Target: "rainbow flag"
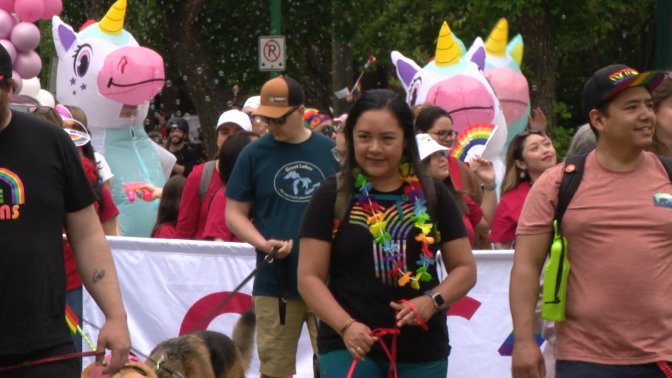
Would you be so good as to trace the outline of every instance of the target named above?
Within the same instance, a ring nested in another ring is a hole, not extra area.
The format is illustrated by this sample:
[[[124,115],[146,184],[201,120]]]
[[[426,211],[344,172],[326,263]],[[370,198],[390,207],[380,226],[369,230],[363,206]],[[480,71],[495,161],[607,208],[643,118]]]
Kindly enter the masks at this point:
[[[478,124],[473,124],[464,129],[458,136],[453,147],[450,152],[451,156],[464,162],[468,156],[469,151],[476,146],[480,145],[484,146],[494,131],[495,125],[491,123],[476,123]]]
[[[68,304],[66,302],[65,315],[65,319],[68,326],[72,334],[75,335],[77,334],[79,322],[78,318],[74,312]]]
[[[354,87],[353,91],[352,92],[354,98],[358,98],[361,95],[362,91],[362,86],[361,81],[358,80]]]

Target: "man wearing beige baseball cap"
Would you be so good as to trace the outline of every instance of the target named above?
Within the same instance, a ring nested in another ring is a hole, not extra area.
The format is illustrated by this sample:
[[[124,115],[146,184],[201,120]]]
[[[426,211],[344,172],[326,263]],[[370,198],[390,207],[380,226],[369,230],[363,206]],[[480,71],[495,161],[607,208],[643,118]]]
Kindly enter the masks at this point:
[[[285,377],[294,375],[297,345],[303,324],[307,323],[313,346],[315,350],[316,324],[315,318],[299,295],[297,288],[298,242],[297,237],[303,213],[313,192],[325,178],[336,173],[338,165],[331,152],[335,145],[334,141],[304,127],[304,91],[299,83],[287,76],[279,76],[266,82],[261,89],[259,107],[252,113],[267,123],[269,133],[245,147],[237,160],[227,187],[226,221],[229,228],[241,239],[253,245],[257,253],[257,271],[253,291],[255,311],[257,319],[257,342],[261,377]]]

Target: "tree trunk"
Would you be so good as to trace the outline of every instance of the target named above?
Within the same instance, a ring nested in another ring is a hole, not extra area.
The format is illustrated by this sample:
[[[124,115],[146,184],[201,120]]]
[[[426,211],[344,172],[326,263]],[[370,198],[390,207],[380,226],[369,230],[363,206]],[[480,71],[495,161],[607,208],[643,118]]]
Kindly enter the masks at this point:
[[[531,105],[533,109],[538,106],[544,111],[549,129],[556,125],[556,59],[553,51],[551,37],[551,20],[549,12],[549,4],[545,2],[539,5],[539,12],[533,12],[521,15],[520,22],[520,32],[525,38],[525,45],[523,63],[528,69],[526,74],[530,87]]]
[[[196,23],[198,17],[204,6],[204,0],[189,0],[185,1],[163,1],[159,4],[166,29],[166,37],[170,41],[169,48],[170,53],[168,57],[164,57],[170,65],[176,68],[185,82],[185,87],[197,113],[202,130],[203,142],[209,157],[213,157],[216,153],[216,136],[214,127],[220,113],[228,108],[226,101],[230,100],[230,96],[221,84],[216,84],[217,74],[211,64],[215,60],[204,43],[205,38],[201,35],[200,28]]]

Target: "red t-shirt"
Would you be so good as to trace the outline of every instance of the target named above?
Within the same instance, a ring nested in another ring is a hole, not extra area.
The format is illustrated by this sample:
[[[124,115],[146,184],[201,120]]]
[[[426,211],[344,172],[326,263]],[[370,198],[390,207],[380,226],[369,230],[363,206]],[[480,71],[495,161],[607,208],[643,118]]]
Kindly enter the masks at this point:
[[[173,224],[164,223],[164,224],[159,225],[156,230],[152,235],[151,237],[153,238],[157,238],[172,239],[176,238],[176,226]]]
[[[74,255],[72,250],[68,241],[64,239],[64,254],[67,283],[67,290],[69,291],[80,287],[82,283],[78,272]],[[113,200],[111,192],[107,186],[103,186],[101,191],[102,205],[102,209],[98,209],[98,215],[101,223],[103,223],[118,216],[119,210]]]
[[[207,216],[206,223],[202,235],[204,239],[220,239],[224,241],[241,241],[231,231],[226,224],[225,217],[226,200],[225,191],[225,186],[222,186],[215,194]]]
[[[490,241],[494,243],[512,243],[515,239],[515,233],[519,218],[522,211],[523,205],[531,187],[529,181],[523,181],[513,189],[502,196],[499,203],[496,208],[490,231]]]
[[[483,217],[483,212],[479,205],[474,202],[472,198],[465,194],[463,196],[466,204],[469,211],[463,218],[467,232],[470,242],[473,246],[475,238],[475,230],[478,224]]]
[[[187,239],[205,240],[203,234],[208,216],[209,210],[214,204],[213,196],[217,191],[217,195],[224,196],[224,190],[217,190],[224,187],[222,183],[218,172],[213,169],[213,175],[210,183],[202,202],[198,192],[204,168],[204,163],[194,167],[187,179],[182,194],[178,215],[178,220],[176,228],[176,238]]]

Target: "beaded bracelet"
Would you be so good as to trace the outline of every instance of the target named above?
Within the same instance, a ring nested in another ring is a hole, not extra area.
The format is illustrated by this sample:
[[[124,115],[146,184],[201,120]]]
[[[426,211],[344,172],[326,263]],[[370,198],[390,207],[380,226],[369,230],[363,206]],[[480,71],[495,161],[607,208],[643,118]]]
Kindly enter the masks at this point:
[[[349,327],[351,324],[355,322],[355,319],[351,318],[347,320],[340,329],[339,333],[341,336],[342,337],[344,333]]]

